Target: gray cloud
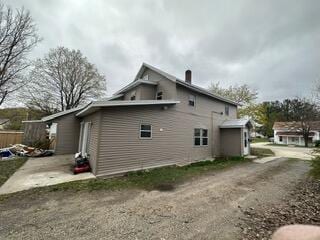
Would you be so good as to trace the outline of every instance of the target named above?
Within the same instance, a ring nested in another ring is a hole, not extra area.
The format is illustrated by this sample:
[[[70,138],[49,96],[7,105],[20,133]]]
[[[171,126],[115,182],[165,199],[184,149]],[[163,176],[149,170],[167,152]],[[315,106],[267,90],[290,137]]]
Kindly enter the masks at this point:
[[[320,2],[316,0],[303,1],[283,0],[255,1],[251,0],[229,1],[191,1],[166,0],[160,1],[141,0],[137,1],[121,0],[106,1],[50,0],[6,0],[6,4],[17,8],[23,6],[30,11],[44,40],[31,54],[34,58],[43,56],[49,49],[61,45],[80,50],[89,58],[107,78],[109,95],[132,80],[142,62],[148,62],[172,74],[182,78],[185,69],[189,68],[193,70],[194,83],[206,88],[212,82],[219,81],[223,86],[246,83],[259,91],[259,100],[272,100],[298,96],[308,96],[315,81],[320,78],[320,53],[318,45],[320,41]]]

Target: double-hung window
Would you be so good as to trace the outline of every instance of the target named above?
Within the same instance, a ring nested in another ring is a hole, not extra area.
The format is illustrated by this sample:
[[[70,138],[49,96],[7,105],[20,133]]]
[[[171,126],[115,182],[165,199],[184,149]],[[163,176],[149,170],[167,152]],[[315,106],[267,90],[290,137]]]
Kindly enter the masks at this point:
[[[196,98],[195,95],[189,95],[189,100],[188,98],[189,105],[194,107],[195,105],[195,103],[196,99],[194,98]]]
[[[140,127],[140,138],[146,139],[151,138],[152,138],[152,126],[149,124],[141,124]]]
[[[194,145],[197,146],[207,146],[208,144],[208,130],[206,129],[199,128],[195,128],[194,131]]]

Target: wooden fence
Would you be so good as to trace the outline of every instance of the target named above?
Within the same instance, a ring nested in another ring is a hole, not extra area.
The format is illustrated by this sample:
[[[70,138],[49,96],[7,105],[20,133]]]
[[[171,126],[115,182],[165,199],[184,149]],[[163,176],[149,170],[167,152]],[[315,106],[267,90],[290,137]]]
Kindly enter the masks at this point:
[[[11,131],[0,131],[0,148],[3,148],[11,146],[9,145],[12,144],[18,144],[22,143],[23,137],[23,132]]]

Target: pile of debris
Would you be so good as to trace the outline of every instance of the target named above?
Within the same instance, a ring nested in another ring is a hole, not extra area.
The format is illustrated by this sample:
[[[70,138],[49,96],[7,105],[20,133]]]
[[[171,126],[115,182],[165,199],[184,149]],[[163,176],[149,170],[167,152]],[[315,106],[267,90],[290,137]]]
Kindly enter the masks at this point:
[[[31,147],[21,144],[17,144],[13,145],[9,146],[11,147],[0,149],[0,160],[2,160],[14,158],[18,156],[35,157],[39,157],[52,156],[53,154],[53,150],[45,150],[37,148]]]

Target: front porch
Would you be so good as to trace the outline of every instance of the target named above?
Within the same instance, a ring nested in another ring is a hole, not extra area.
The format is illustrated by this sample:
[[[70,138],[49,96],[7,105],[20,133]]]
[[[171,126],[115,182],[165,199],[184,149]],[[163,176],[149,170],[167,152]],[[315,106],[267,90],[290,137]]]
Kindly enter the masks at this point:
[[[303,136],[299,135],[279,135],[279,140],[278,144],[291,145],[304,146],[305,144],[305,142]],[[313,140],[313,138],[311,137],[309,137],[308,142],[310,144],[312,144]]]

